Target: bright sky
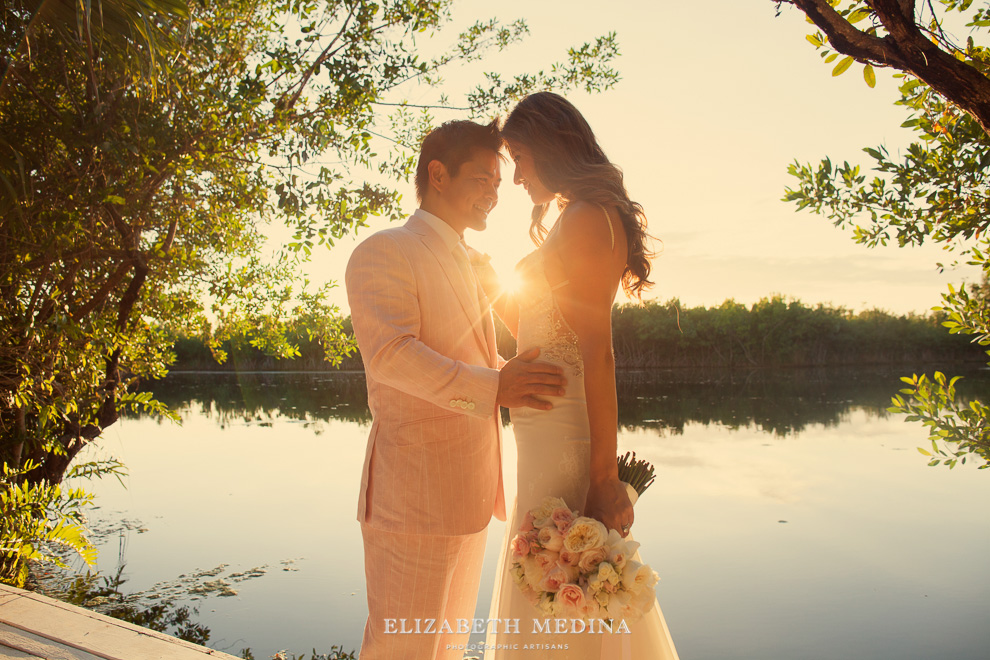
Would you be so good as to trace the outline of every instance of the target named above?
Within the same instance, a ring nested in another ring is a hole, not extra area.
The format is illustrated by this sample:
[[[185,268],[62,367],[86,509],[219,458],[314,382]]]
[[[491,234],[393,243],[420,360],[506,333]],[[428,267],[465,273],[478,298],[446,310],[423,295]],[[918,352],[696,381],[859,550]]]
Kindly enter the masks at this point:
[[[862,147],[884,144],[895,154],[910,142],[911,133],[898,127],[907,115],[892,103],[898,95],[889,71],[879,70],[876,89],[865,85],[860,64],[835,79],[805,37],[810,27],[799,12],[786,7],[778,18],[771,0],[714,0],[704,3],[622,2],[604,11],[601,0],[504,0],[497,3],[462,0],[454,4],[454,23],[429,43],[451,42],[459,31],[477,19],[527,20],[531,33],[528,39],[474,68],[447,71],[447,90],[456,104],[456,91],[475,85],[482,68],[508,75],[542,68],[564,58],[566,51],[609,31],[617,32],[622,56],[615,62],[623,80],[606,94],[566,93],[589,121],[610,159],[624,170],[630,196],[645,207],[652,234],[663,240],[663,252],[654,263],[655,288],[646,296],[664,301],[677,296],[684,306],[716,306],[730,297],[747,305],[776,292],[810,303],[826,302],[858,310],[876,307],[897,313],[926,311],[937,303],[948,282],[976,281],[977,271],[969,267],[939,275],[934,263],[952,261],[952,256],[935,247],[866,249],[823,217],[795,210],[795,205],[779,201],[793,180],[785,170],[794,159],[816,162],[827,154],[834,161],[867,162]],[[517,261],[533,248],[527,235],[531,205],[522,188],[512,184],[511,165],[505,166],[499,201],[483,234],[468,233],[468,243],[492,255],[497,270],[508,275]],[[337,280],[341,285],[333,299],[347,312],[342,276],[353,246],[372,232],[341,240],[329,253],[317,252],[310,272],[314,281]],[[401,185],[408,213],[416,208],[412,185]],[[412,89],[411,101],[428,102],[436,92]],[[440,120],[459,116],[445,112]],[[376,221],[372,231],[388,224]]]

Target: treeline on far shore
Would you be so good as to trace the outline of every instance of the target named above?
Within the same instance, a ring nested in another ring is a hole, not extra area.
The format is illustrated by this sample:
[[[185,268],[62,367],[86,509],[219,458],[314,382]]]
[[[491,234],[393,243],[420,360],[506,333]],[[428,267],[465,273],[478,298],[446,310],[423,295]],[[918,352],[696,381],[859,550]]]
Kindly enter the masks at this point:
[[[986,352],[968,336],[950,334],[942,324],[947,319],[939,313],[896,315],[877,309],[857,312],[824,304],[809,306],[797,300],[774,296],[748,306],[729,299],[717,307],[682,307],[677,300],[616,305],[613,310],[613,341],[617,368],[741,368],[986,362]],[[176,360],[172,370],[263,371],[335,371],[324,359],[323,347],[308,339],[305,327],[293,331],[301,355],[289,360],[272,358],[251,346],[248,337],[228,341],[221,347],[228,356],[226,363],[218,364],[204,341],[195,337],[180,337],[175,345]],[[508,358],[516,353],[516,344],[509,332],[497,322],[499,353]],[[363,370],[360,355],[356,351],[335,369]],[[350,331],[349,318],[344,327]]]

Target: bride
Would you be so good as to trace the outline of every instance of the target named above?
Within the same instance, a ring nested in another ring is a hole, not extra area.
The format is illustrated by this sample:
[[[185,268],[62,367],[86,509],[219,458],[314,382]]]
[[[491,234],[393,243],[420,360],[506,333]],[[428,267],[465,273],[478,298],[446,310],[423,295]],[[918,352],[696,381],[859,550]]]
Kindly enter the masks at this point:
[[[657,603],[642,619],[628,625],[630,633],[534,633],[533,621],[546,618],[523,595],[510,577],[509,541],[517,533],[523,516],[549,495],[563,497],[569,506],[627,536],[635,518],[625,485],[618,479],[616,459],[617,409],[614,360],[611,342],[611,309],[620,283],[626,292],[639,296],[651,283],[644,210],[627,196],[620,170],[608,160],[586,121],[573,105],[557,94],[542,92],[528,96],[515,107],[505,122],[502,135],[515,166],[513,182],[523,186],[534,203],[530,236],[539,247],[516,266],[523,286],[512,295],[502,294],[489,266],[480,275],[496,312],[517,339],[519,352],[540,347],[540,360],[562,365],[568,383],[563,397],[553,399],[553,410],[513,409],[512,419],[518,452],[518,489],[516,503],[509,520],[497,570],[490,619],[519,619],[518,628],[487,636],[485,659],[540,658],[649,660],[678,658]],[[561,214],[547,231],[542,220],[554,200]]]

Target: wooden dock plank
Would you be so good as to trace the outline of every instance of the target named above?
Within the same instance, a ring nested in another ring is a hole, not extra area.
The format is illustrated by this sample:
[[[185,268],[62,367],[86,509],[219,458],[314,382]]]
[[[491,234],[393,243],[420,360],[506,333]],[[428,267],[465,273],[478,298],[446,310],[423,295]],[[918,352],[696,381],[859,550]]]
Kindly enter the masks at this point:
[[[22,652],[18,650],[6,647],[0,643],[0,657],[4,660],[46,660],[43,658]]]
[[[5,647],[49,660],[195,660],[237,660],[234,656],[194,644],[31,592],[0,584],[0,624],[5,624],[0,633],[0,650]]]
[[[99,657],[81,650],[63,646],[45,638],[41,638],[13,627],[0,623],[0,657],[7,657],[12,651],[18,651],[20,655],[9,655],[9,657],[18,658],[41,658],[45,660],[103,660]]]

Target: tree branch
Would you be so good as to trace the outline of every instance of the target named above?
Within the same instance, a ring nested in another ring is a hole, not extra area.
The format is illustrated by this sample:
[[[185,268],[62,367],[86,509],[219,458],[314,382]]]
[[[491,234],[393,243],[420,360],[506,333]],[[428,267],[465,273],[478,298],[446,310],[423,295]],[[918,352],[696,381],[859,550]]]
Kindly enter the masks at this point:
[[[78,321],[87,315],[94,309],[105,301],[113,289],[119,285],[133,266],[132,262],[128,261],[119,265],[117,269],[107,280],[103,285],[91,298],[86,304],[80,307],[72,313],[73,319]]]
[[[298,100],[317,67],[321,65],[328,56],[335,45],[345,33],[350,22],[353,17],[355,9],[352,7],[344,21],[340,29],[328,45],[314,61],[308,69],[301,80],[297,83],[298,88],[292,95],[290,99],[286,102],[285,98],[289,91],[287,89],[274,104],[276,108],[280,107],[285,110],[292,108]]]
[[[824,32],[832,46],[841,53],[851,56],[860,61],[868,61],[884,65],[900,68],[902,62],[895,52],[889,52],[889,46],[883,39],[858,30],[843,17],[825,0],[785,0],[787,4],[791,4],[803,11],[814,24]]]
[[[877,37],[860,31],[847,21],[825,0],[780,0],[785,4],[791,4],[802,10],[827,36],[831,45],[838,51],[859,61],[892,67],[913,75],[974,118],[986,132],[990,135],[990,80],[974,67],[942,49],[925,36],[915,19],[915,0],[866,0],[868,4],[887,32],[884,37]]]
[[[32,85],[24,78],[20,74],[14,67],[10,67],[8,73],[11,77],[23,86],[29,93],[52,117],[56,122],[61,122],[62,118],[58,112],[46,99],[42,97]]]

